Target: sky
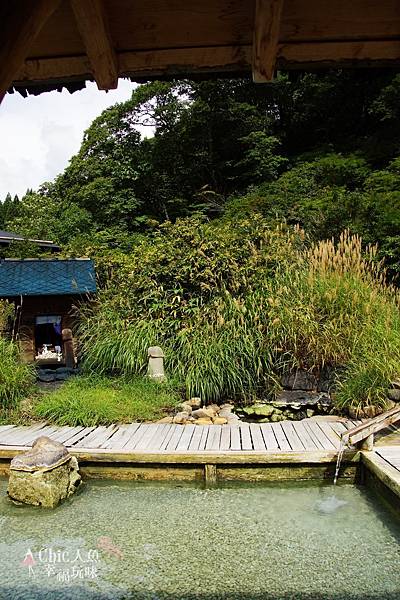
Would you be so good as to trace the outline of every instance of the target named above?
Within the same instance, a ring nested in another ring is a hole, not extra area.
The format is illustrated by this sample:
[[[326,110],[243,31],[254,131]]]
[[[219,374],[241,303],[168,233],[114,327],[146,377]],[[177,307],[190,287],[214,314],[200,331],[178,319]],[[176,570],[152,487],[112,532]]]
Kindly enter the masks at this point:
[[[85,89],[71,94],[65,89],[61,92],[54,91],[24,98],[18,93],[6,95],[0,107],[0,201],[4,200],[8,191],[13,197],[16,193],[21,197],[28,188],[37,189],[41,183],[51,180],[67,166],[69,160],[79,149],[85,131],[92,121],[97,116],[107,107],[115,103],[127,100],[137,85],[127,80],[119,80],[118,89],[107,92],[97,90],[95,83],[87,82]]]

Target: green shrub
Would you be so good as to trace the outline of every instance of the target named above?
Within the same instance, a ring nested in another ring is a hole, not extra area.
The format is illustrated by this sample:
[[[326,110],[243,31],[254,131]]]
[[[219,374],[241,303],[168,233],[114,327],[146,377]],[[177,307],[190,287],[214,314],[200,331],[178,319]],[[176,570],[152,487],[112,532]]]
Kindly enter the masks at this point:
[[[59,389],[51,393],[44,394],[35,405],[34,409],[35,415],[61,425],[81,426],[91,426],[115,423],[127,423],[137,421],[153,420],[164,416],[165,410],[173,408],[179,402],[180,397],[176,388],[170,384],[162,384],[140,377],[130,379],[118,378],[109,378],[94,375],[85,377],[77,377],[68,381]]]
[[[0,336],[2,337],[8,334],[10,327],[10,323],[14,315],[14,305],[6,300],[0,300]]]
[[[15,406],[17,402],[28,394],[34,382],[34,371],[33,367],[22,363],[19,349],[16,343],[0,338],[0,408],[5,409],[11,408]]]
[[[147,347],[160,344],[166,352],[166,371],[186,384],[187,395],[200,395],[209,401],[227,397],[244,397],[255,394],[258,387],[263,385],[271,373],[268,345],[263,334],[265,315],[262,291],[267,283],[284,264],[297,260],[297,251],[303,244],[301,233],[282,227],[272,228],[257,214],[251,218],[238,220],[234,223],[206,223],[194,218],[166,224],[150,239],[143,239],[129,256],[120,257],[120,263],[110,265],[106,256],[99,264],[101,277],[108,272],[109,280],[99,294],[95,307],[82,308],[80,337],[86,369],[103,373],[144,374],[147,364]]]
[[[162,226],[152,239],[143,239],[129,256],[120,257],[119,265],[105,257],[99,270],[110,278],[99,294],[96,305],[82,310],[81,333],[86,369],[106,374],[144,374],[147,366],[147,347],[160,344],[166,352],[166,371],[185,385],[187,395],[199,395],[206,401],[243,400],[272,394],[283,371],[296,367],[319,371],[325,366],[345,367],[335,400],[340,408],[361,404],[383,404],[389,380],[400,373],[400,333],[399,296],[395,289],[385,283],[385,274],[377,260],[376,247],[364,251],[360,237],[343,234],[338,243],[327,241],[308,246],[300,228],[288,229],[285,225],[272,229],[261,216],[206,224],[193,218]]]

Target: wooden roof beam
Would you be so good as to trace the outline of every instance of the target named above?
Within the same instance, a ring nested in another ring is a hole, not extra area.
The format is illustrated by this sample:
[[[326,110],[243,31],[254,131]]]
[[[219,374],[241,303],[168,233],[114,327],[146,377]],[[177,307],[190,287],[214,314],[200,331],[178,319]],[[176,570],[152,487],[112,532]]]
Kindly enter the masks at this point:
[[[20,0],[11,4],[10,12],[4,20],[0,27],[0,37],[1,41],[0,58],[0,104],[8,89],[10,88],[19,71],[22,67],[33,42],[48,19],[53,13],[60,3],[60,0],[26,0]]]
[[[121,77],[131,77],[139,82],[145,79],[161,77],[189,77],[196,73],[245,73],[251,71],[252,45],[244,45],[239,48],[235,46],[218,46],[203,48],[187,48],[120,52],[118,56]],[[371,65],[391,67],[400,65],[400,40],[360,41],[345,41],[339,42],[318,42],[280,43],[277,59],[277,66],[282,69],[292,69],[313,70],[330,67],[371,67]],[[83,81],[90,77],[91,72],[86,55],[44,58],[37,59],[27,59],[15,79],[16,90],[23,90],[48,85],[51,90],[64,85],[68,87],[70,81]]]
[[[255,0],[255,18],[253,35],[252,66],[253,81],[256,83],[264,83],[272,80],[273,78],[277,53],[283,4],[283,0]]]
[[[108,23],[102,0],[71,0],[71,5],[75,15],[78,29],[85,45],[86,51],[93,73],[94,78],[100,90],[104,90],[115,89],[118,84],[118,61],[108,27]]]

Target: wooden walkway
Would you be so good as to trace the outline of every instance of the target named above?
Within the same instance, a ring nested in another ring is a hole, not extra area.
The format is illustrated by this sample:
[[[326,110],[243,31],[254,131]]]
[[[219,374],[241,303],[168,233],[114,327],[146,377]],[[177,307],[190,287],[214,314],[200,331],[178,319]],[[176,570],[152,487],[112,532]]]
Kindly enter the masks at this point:
[[[103,450],[134,453],[169,453],[228,452],[314,452],[318,451],[337,453],[340,446],[340,435],[358,423],[354,421],[305,421],[298,422],[285,421],[276,423],[254,424],[243,423],[236,425],[211,425],[207,426],[167,424],[146,424],[134,423],[127,425],[116,425],[92,427],[57,427],[42,423],[32,426],[0,426],[0,449],[29,447],[37,437],[44,435],[62,443],[71,450]]]
[[[400,445],[393,446],[384,446],[375,448],[375,453],[379,456],[389,465],[398,471],[398,475],[400,478]]]
[[[373,452],[362,452],[362,462],[366,467],[368,472],[370,472],[378,478],[383,483],[385,487],[390,489],[398,499],[397,507],[400,511],[400,433],[398,429],[395,433],[389,433],[387,437],[390,445],[384,445],[384,438],[381,438],[378,444],[374,448]]]
[[[37,437],[45,435],[64,444],[79,461],[81,468],[87,477],[138,478],[167,478],[173,476],[186,479],[204,474],[205,481],[223,478],[281,478],[280,468],[286,477],[308,478],[333,476],[336,461],[341,445],[341,435],[359,425],[358,421],[305,420],[294,422],[288,421],[260,424],[241,423],[236,425],[186,425],[155,423],[151,424],[138,423],[92,427],[61,427],[40,423],[30,426],[0,425],[0,475],[7,475],[10,461],[15,455],[29,448]],[[343,476],[355,477],[357,463],[361,462],[400,498],[400,431],[392,426],[376,435],[376,446],[372,452],[364,452],[353,446],[347,447],[343,454]],[[280,467],[276,469],[259,469],[265,466]]]

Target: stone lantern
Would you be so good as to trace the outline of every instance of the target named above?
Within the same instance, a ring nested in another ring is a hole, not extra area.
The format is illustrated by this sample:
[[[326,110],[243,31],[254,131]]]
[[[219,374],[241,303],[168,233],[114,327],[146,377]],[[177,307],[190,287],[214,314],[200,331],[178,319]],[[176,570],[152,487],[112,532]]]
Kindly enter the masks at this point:
[[[166,380],[164,369],[164,355],[163,351],[160,347],[157,346],[153,347],[148,347],[148,376],[152,379],[157,381],[162,382]]]

